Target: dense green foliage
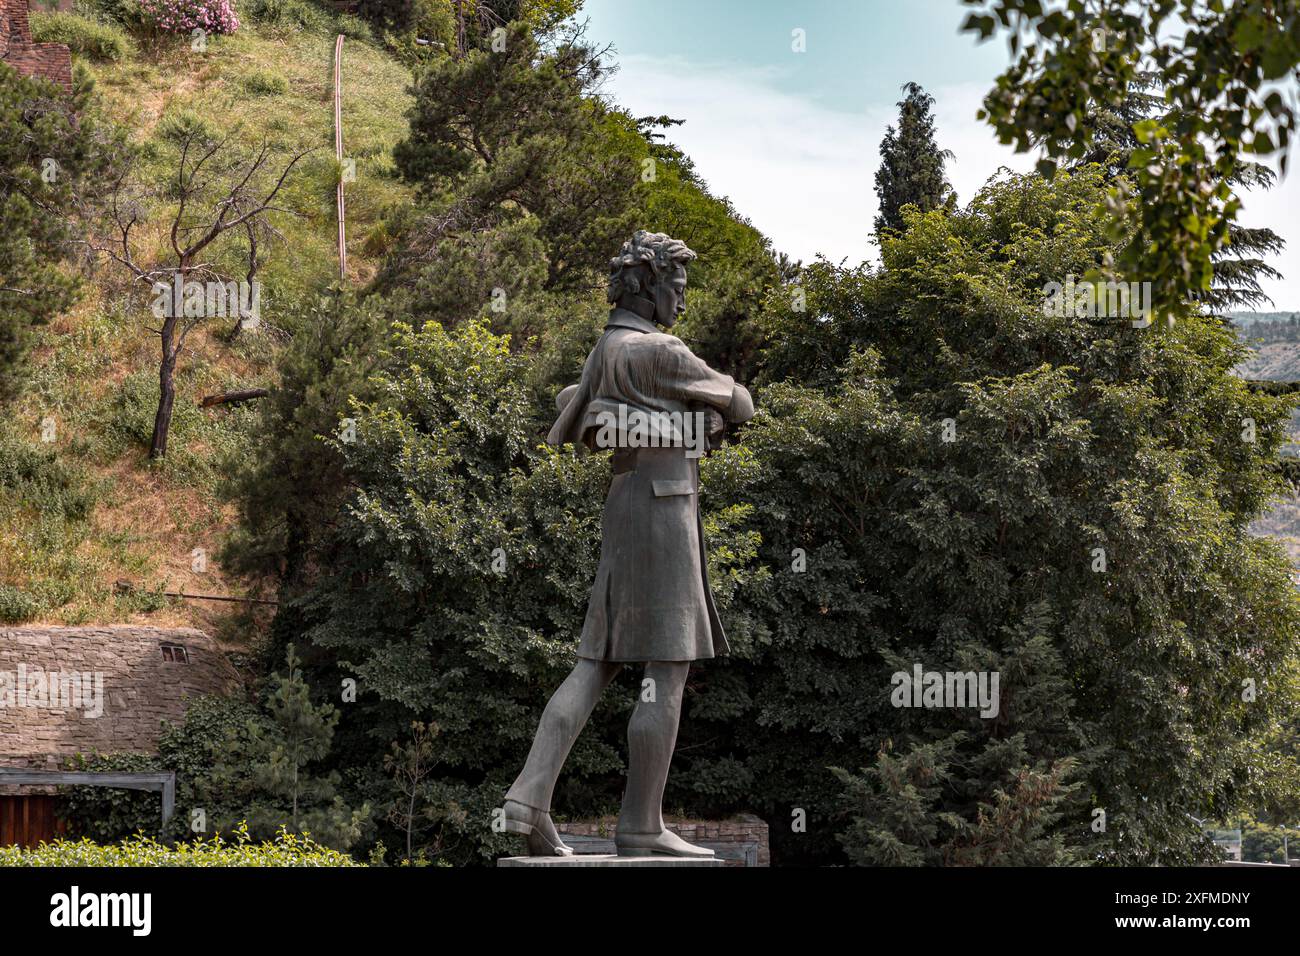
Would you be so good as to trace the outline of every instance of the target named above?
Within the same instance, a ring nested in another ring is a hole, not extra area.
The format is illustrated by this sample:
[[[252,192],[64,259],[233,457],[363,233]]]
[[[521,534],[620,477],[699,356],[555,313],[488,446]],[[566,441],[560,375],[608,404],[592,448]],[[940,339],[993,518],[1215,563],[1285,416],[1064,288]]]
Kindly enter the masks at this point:
[[[217,831],[229,832],[243,820],[253,835],[266,839],[283,827],[293,834],[305,834],[325,845],[346,851],[358,841],[371,813],[368,805],[350,808],[338,793],[340,774],[319,769],[320,762],[329,756],[340,714],[333,704],[313,702],[309,686],[304,679],[292,644],[288,645],[284,674],[272,673],[263,713],[248,719],[243,727],[229,730],[221,746],[215,749],[213,773],[200,784],[208,817]],[[216,806],[239,808],[233,813],[217,813]]]
[[[216,831],[205,820],[242,820],[241,807],[215,800],[208,782],[219,754],[233,733],[239,733],[250,720],[260,719],[257,709],[236,698],[200,697],[189,702],[183,722],[163,725],[157,756],[130,753],[81,755],[70,764],[70,769],[109,772],[175,771],[177,783],[175,812],[166,830],[162,830],[158,795],[152,793],[108,788],[65,788],[59,799],[59,816],[69,822],[72,832],[106,844],[136,833],[175,840]],[[203,812],[203,827],[194,831],[195,811]]]
[[[1291,400],[1252,393],[1230,373],[1242,349],[1216,320],[1194,319],[1163,335],[1129,327],[1128,321],[1054,317],[1042,308],[1041,286],[1052,275],[1083,272],[1109,249],[1104,226],[1091,213],[1101,186],[1096,172],[1045,181],[1018,177],[987,187],[961,215],[912,216],[906,236],[885,243],[881,274],[844,273],[813,287],[808,314],[790,313],[773,328],[773,365],[785,375],[870,347],[901,408],[883,451],[823,436],[819,459],[802,443],[783,456],[799,485],[815,480],[824,517],[815,538],[778,525],[762,535],[808,548],[809,584],[818,565],[813,547],[833,547],[827,578],[845,589],[818,601],[833,614],[856,608],[863,625],[908,649],[891,657],[938,670],[1001,669],[1004,710],[972,737],[960,720],[943,729],[937,714],[902,735],[881,719],[882,753],[916,750],[901,766],[883,756],[864,783],[877,801],[922,799],[906,782],[926,762],[955,778],[931,797],[939,833],[916,833],[920,851],[958,860],[970,849],[967,828],[998,811],[998,792],[1014,795],[1024,773],[1052,776],[1071,757],[1079,804],[1059,829],[1086,858],[1136,862],[1194,860],[1203,848],[1183,813],[1219,811],[1241,799],[1262,768],[1252,744],[1293,707],[1297,603],[1287,564],[1273,545],[1249,536],[1245,527],[1277,491],[1272,465]],[[807,605],[776,616],[806,642]],[[852,686],[881,687],[885,677],[867,658]],[[1106,833],[1090,831],[1089,808],[1107,811]],[[759,516],[784,515],[774,504],[750,493]],[[1257,699],[1244,703],[1241,682],[1249,677],[1261,689]],[[801,396],[785,413],[797,423],[810,402]],[[951,419],[953,441],[943,442],[943,420]],[[829,427],[837,419],[813,412],[812,420]],[[854,474],[879,461],[878,473]],[[903,839],[891,830],[872,839]]]
[[[596,565],[590,542],[597,530],[605,476],[598,460],[539,451],[537,409],[526,393],[523,361],[479,324],[449,332],[430,324],[420,332],[398,327],[388,370],[377,375],[375,400],[353,403],[354,441],[333,440],[354,493],[336,518],[335,532],[319,560],[328,570],[303,602],[312,642],[337,654],[337,679],[352,677],[358,682],[358,702],[343,708],[345,751],[379,757],[416,716],[440,727],[437,749],[443,781],[458,777],[464,786],[453,798],[472,807],[466,826],[472,851],[489,839],[488,814],[508,782],[503,776],[528,744],[540,704],[571,662],[571,641],[580,629],[587,587]],[[571,759],[577,778],[610,776],[619,762],[611,743],[617,707],[612,715],[593,721],[607,732],[580,742]],[[492,570],[498,548],[506,572]]]
[[[261,454],[232,456],[226,463],[228,493],[240,506],[242,519],[221,560],[244,573],[273,576],[294,585],[309,569],[303,565],[339,503],[342,485],[341,459],[324,440],[337,431],[349,396],[367,395],[367,377],[377,359],[372,348],[387,323],[377,301],[357,305],[353,296],[328,296],[304,312],[302,326],[278,360],[279,386],[261,403],[251,438]]]
[[[95,60],[120,60],[130,48],[131,40],[122,28],[112,23],[102,23],[76,14],[64,12],[40,13],[34,12],[31,16],[31,28],[35,42],[49,42],[66,44],[72,52],[84,55]]]
[[[634,157],[615,146],[621,114],[607,114],[588,94],[602,79],[606,68],[587,45],[573,41],[544,54],[528,26],[516,23],[500,40],[500,51],[488,44],[459,59],[443,58],[424,71],[417,86],[409,138],[396,147],[393,160],[404,177],[419,184],[424,205],[400,230],[404,251],[394,259],[390,282],[414,280],[414,305],[423,320],[453,324],[468,314],[540,290],[575,290],[590,282],[592,268],[600,268],[635,225],[634,203],[641,170]]]

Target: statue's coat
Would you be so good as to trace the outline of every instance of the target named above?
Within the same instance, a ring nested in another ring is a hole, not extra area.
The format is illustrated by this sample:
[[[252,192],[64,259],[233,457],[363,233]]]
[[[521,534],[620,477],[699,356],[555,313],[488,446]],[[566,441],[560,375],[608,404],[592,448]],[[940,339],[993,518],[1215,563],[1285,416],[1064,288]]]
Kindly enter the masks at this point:
[[[708,585],[707,560],[698,500],[698,459],[680,447],[617,449],[612,457],[614,474],[603,513],[601,556],[578,651],[580,657],[609,661],[691,661],[727,653],[728,646]],[[579,386],[562,394],[563,407],[548,437],[549,444],[583,443],[592,448],[602,423],[601,412],[618,417],[620,404],[639,412],[691,412],[711,407],[729,421],[741,421],[753,413],[748,393],[731,378],[710,368],[677,338],[658,330],[651,322],[630,311],[617,307],[585,364]]]

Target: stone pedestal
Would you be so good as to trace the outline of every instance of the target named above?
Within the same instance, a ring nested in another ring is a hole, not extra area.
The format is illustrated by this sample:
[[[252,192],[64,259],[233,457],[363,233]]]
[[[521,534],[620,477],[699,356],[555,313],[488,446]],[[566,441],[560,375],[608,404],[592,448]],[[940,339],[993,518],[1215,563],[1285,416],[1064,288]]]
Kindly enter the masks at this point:
[[[770,866],[767,824],[753,814],[739,814],[723,820],[696,820],[670,817],[665,820],[665,827],[689,843],[713,850],[716,856],[729,866]],[[575,850],[575,855],[598,854],[613,855],[615,851],[616,817],[608,816],[600,819],[557,823],[556,827],[564,842]]]
[[[662,856],[644,857],[623,857],[606,854],[575,854],[567,857],[554,856],[516,857],[500,858],[497,862],[497,867],[724,867],[725,861],[715,858],[682,858]]]

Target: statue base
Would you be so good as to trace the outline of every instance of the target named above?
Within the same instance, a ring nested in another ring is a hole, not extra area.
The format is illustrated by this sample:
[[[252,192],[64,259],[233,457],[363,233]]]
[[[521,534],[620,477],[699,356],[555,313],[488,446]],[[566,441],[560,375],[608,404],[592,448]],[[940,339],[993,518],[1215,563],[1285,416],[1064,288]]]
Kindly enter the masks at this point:
[[[575,854],[571,856],[535,856],[498,858],[497,867],[724,867],[726,862],[717,858],[692,858],[661,856],[641,857],[623,857],[610,854]]]

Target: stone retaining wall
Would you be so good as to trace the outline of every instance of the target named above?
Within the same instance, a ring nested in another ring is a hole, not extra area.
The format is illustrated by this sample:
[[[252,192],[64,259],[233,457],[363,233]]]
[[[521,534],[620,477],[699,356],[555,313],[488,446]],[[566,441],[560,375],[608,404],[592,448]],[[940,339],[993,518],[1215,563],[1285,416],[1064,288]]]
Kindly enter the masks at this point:
[[[179,723],[186,709],[186,699],[202,695],[228,695],[239,688],[238,674],[211,638],[196,629],[131,626],[94,627],[0,627],[0,765],[62,770],[66,757],[80,752],[155,752],[164,719]],[[65,689],[74,675],[84,684],[80,706],[56,706],[49,691],[50,674],[59,674]],[[163,645],[183,647],[189,663],[166,658]],[[89,697],[99,698],[95,708],[85,706]]]

